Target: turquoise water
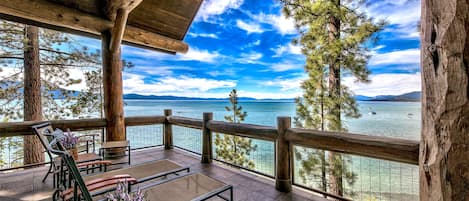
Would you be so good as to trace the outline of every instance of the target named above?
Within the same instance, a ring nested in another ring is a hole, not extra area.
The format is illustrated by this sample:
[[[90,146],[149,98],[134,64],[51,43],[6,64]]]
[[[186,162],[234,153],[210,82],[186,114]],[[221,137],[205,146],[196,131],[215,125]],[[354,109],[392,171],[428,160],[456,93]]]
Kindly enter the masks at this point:
[[[349,130],[349,132],[363,134],[394,137],[399,138],[416,140],[420,140],[420,122],[421,118],[420,107],[420,103],[416,102],[359,102],[359,108],[363,116],[358,119],[349,119],[345,118],[345,123]],[[144,100],[125,100],[125,116],[153,115],[162,115],[164,109],[172,109],[175,116],[180,116],[197,118],[202,119],[202,112],[213,112],[215,120],[224,120],[224,116],[229,114],[225,111],[224,107],[230,104],[226,101],[176,101]],[[240,104],[248,114],[245,123],[259,124],[262,125],[276,126],[276,118],[279,116],[289,116],[294,117],[295,113],[295,104],[290,101],[279,101],[275,102],[267,101],[241,101]],[[369,114],[370,111],[375,111],[376,115]]]
[[[369,200],[373,198],[380,200],[418,200],[418,166],[356,156],[348,156],[349,160],[349,170],[357,174],[357,179],[353,186],[345,185],[346,192],[354,192],[353,200]],[[359,119],[343,118],[349,132],[353,133],[416,140],[420,139],[421,108],[420,103],[412,102],[359,102],[359,108],[362,115]],[[228,101],[184,101],[150,100],[125,100],[125,116],[162,115],[164,109],[172,109],[173,115],[202,119],[202,112],[213,112],[215,120],[224,120],[224,116],[228,114],[223,107],[229,105]],[[276,117],[281,116],[288,116],[293,117],[295,113],[295,104],[290,101],[240,101],[240,104],[248,114],[245,123],[276,126]],[[274,143],[260,140],[252,140],[258,148],[248,157],[255,162],[255,170],[270,175],[274,175]],[[174,126],[173,131],[175,145],[199,153],[201,149],[201,134],[200,130]],[[128,130],[127,134],[134,146],[141,146],[155,137],[136,137],[145,132],[143,128],[139,133]],[[314,184],[305,184],[298,175],[300,161],[295,159],[295,183],[315,187],[319,187]],[[151,128],[157,132],[161,132],[161,127]],[[158,136],[156,141],[160,143],[162,138]]]

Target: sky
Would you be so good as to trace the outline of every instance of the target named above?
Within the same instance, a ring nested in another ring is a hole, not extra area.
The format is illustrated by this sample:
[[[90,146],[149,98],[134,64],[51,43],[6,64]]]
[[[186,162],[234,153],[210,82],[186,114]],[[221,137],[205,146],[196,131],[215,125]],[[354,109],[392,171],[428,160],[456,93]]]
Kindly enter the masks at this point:
[[[199,11],[184,40],[191,47],[187,54],[170,55],[154,51],[123,45],[122,58],[131,62],[136,66],[123,72],[124,86],[124,94],[133,93],[145,95],[169,95],[191,97],[227,97],[232,88],[236,88],[240,97],[269,98],[293,98],[303,94],[299,86],[306,75],[304,68],[305,59],[301,52],[301,47],[292,45],[291,41],[298,36],[291,19],[285,18],[281,11],[281,6],[277,0],[205,0]],[[419,44],[418,22],[420,18],[420,0],[377,0],[363,10],[371,17],[386,20],[388,24],[383,31],[379,33],[380,40],[372,49],[368,67],[371,71],[371,83],[365,84],[356,83],[352,77],[343,76],[343,81],[355,94],[368,96],[385,95],[395,95],[415,91],[420,91]],[[101,43],[97,40],[79,37],[78,40],[91,48],[99,48]]]

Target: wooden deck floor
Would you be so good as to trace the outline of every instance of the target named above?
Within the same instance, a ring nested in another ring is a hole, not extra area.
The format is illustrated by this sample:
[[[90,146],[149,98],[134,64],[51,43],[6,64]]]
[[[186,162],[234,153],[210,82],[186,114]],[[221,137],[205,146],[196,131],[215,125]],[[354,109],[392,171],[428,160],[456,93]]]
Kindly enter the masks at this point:
[[[191,172],[200,172],[234,186],[234,200],[245,201],[251,200],[256,201],[270,200],[281,201],[317,200],[322,201],[326,199],[302,190],[294,188],[293,193],[281,193],[275,189],[273,180],[255,175],[219,164],[215,163],[211,165],[200,163],[200,157],[180,150],[165,150],[161,148],[152,148],[132,152],[132,163],[133,165],[154,160],[169,159],[185,166],[190,166]],[[7,173],[0,173],[0,201],[6,200],[11,201],[19,200],[23,201],[30,200],[51,200],[50,197],[53,191],[51,177],[43,184],[41,181],[47,169],[45,166],[40,168],[36,168]]]

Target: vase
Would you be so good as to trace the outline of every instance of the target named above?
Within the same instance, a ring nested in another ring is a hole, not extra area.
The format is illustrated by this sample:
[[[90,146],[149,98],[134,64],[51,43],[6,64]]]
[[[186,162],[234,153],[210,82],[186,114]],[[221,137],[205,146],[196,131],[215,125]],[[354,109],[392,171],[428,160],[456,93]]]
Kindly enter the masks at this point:
[[[78,158],[78,148],[74,146],[74,147],[67,149],[68,151],[71,155],[74,160],[77,160]]]

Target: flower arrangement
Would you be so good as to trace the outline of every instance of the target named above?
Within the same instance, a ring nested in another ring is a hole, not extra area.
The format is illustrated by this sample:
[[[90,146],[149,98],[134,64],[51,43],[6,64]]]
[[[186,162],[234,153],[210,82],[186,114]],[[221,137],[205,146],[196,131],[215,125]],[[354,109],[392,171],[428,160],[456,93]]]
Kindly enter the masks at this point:
[[[126,181],[122,182],[118,182],[116,190],[112,193],[108,193],[106,196],[106,200],[109,201],[145,201],[145,197],[143,193],[139,188],[137,191],[138,192],[129,193],[128,190],[128,182]]]
[[[64,133],[64,137],[62,138],[61,139],[63,145],[66,149],[70,149],[75,148],[76,144],[78,143],[79,137],[80,136],[74,136],[76,135],[69,131],[71,130],[69,129],[68,128],[66,133]]]

